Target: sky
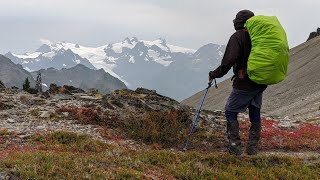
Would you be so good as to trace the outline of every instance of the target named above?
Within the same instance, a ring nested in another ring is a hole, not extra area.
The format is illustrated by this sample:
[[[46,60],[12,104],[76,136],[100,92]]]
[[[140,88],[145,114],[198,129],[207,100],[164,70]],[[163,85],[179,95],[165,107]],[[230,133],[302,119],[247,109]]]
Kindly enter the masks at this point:
[[[3,54],[10,51],[16,53],[32,52],[41,45],[40,39],[47,39],[53,41],[66,41],[94,47],[121,41],[127,37],[137,37],[138,39],[153,40],[160,38],[165,38],[167,43],[195,49],[209,43],[226,44],[234,31],[232,21],[239,10],[248,9],[259,15],[276,15],[286,31],[290,48],[305,42],[311,31],[315,31],[320,25],[319,19],[320,15],[320,0],[297,0],[293,1],[283,0],[182,0],[0,0],[0,53]]]

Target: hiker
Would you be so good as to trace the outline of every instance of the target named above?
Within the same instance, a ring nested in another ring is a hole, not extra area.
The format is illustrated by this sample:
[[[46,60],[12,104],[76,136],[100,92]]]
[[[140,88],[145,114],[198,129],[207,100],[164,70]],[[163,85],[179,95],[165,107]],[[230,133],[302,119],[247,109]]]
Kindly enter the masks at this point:
[[[220,66],[213,71],[209,71],[209,80],[211,83],[213,79],[222,77],[227,74],[229,70],[233,67],[234,75],[232,79],[233,81],[233,89],[229,97],[225,107],[225,114],[227,121],[227,133],[229,142],[228,147],[229,154],[233,154],[238,156],[242,154],[240,147],[241,143],[239,133],[239,124],[237,118],[238,112],[244,112],[249,108],[249,116],[251,123],[249,136],[249,140],[246,150],[248,155],[256,155],[261,129],[261,122],[260,111],[262,103],[262,96],[263,92],[267,87],[267,85],[261,85],[250,80],[247,74],[247,63],[251,50],[251,40],[248,32],[244,27],[244,25],[248,19],[254,16],[254,13],[248,10],[243,10],[237,13],[236,17],[233,21],[236,32],[230,37],[227,47]]]

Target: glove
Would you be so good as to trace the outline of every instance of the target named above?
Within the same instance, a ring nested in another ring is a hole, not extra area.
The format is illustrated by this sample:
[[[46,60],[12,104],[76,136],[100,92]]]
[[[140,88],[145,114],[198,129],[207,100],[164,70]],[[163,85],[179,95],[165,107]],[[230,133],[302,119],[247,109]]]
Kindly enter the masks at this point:
[[[214,79],[215,79],[214,75],[214,71],[210,71],[209,74],[209,82],[210,82]]]

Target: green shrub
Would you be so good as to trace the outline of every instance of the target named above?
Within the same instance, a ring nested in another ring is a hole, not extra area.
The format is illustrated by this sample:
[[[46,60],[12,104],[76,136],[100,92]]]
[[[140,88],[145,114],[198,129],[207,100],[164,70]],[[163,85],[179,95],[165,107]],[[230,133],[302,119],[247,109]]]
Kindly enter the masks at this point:
[[[154,111],[145,113],[141,119],[129,119],[127,124],[129,132],[129,134],[131,137],[143,140],[146,144],[152,144],[156,143],[161,145],[164,147],[168,147],[174,145],[178,143],[182,143],[182,140],[185,140],[186,135],[186,131],[189,127],[191,122],[190,121],[189,115],[187,112],[175,110],[171,110],[169,111]]]
[[[99,152],[104,150],[108,148],[108,146],[100,141],[94,140],[87,135],[81,135],[71,132],[61,131],[57,131],[50,134],[38,134],[33,136],[31,142],[37,142],[45,144],[45,149],[62,150],[72,150],[80,152]]]

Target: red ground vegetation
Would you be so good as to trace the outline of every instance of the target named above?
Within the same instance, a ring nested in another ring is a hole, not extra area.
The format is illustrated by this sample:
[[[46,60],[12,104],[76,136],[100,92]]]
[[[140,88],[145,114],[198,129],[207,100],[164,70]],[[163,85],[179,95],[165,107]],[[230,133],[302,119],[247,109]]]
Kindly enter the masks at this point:
[[[318,126],[306,123],[301,123],[297,128],[291,129],[283,129],[279,127],[279,121],[268,119],[263,119],[262,122],[261,149],[266,150],[279,150],[294,151],[298,151],[309,150],[316,151],[320,150],[320,126]],[[241,133],[242,139],[248,139],[248,136],[250,125],[249,119],[245,121],[240,123]]]

